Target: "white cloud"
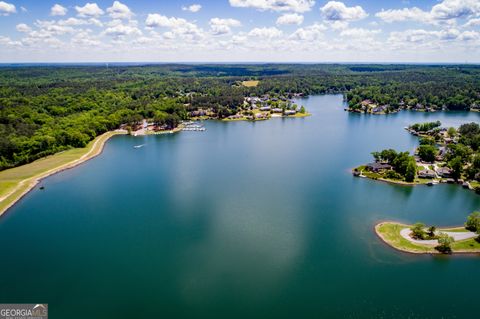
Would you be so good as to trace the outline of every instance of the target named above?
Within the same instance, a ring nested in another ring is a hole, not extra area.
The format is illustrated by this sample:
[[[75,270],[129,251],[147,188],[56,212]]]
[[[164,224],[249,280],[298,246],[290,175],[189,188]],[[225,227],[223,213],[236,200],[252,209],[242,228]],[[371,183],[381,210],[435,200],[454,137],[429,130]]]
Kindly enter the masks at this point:
[[[375,16],[389,23],[399,21],[404,21],[408,20],[417,21],[424,21],[428,19],[428,13],[416,7],[411,8],[406,8],[395,10],[383,10],[375,14]]]
[[[282,37],[283,33],[282,31],[274,27],[264,27],[262,28],[255,28],[251,30],[248,34],[249,36],[253,37],[270,39]]]
[[[327,27],[322,24],[317,23],[312,25],[305,27],[297,29],[289,38],[293,40],[302,41],[314,41],[320,39],[324,37],[324,33],[327,29]]]
[[[97,47],[103,44],[102,43],[102,42],[95,37],[91,35],[88,31],[83,30],[79,32],[78,32],[72,37],[71,42],[76,45],[82,47]]]
[[[416,21],[431,24],[440,24],[438,23],[453,21],[459,18],[466,18],[480,15],[480,1],[476,0],[444,0],[444,1],[432,7],[431,11],[425,11],[416,7],[391,10],[383,10],[375,14],[379,18],[386,22],[407,21]]]
[[[196,25],[182,18],[168,17],[156,13],[154,14],[148,14],[145,24],[148,28],[156,28],[161,27],[170,29],[171,30],[163,34],[165,38],[171,39],[179,37],[185,40],[194,40],[202,38],[204,35],[202,30]]]
[[[444,1],[432,7],[431,14],[433,19],[440,20],[446,20],[465,17],[470,16],[474,14],[480,14],[480,1],[476,0],[444,0]]]
[[[59,25],[76,26],[89,24],[88,21],[85,20],[72,17],[65,20],[60,20],[57,22]]]
[[[459,38],[461,39],[459,40],[465,41],[480,40],[480,32],[472,31],[464,31],[464,32],[460,34]]]
[[[198,4],[191,4],[193,5],[183,6],[182,5],[182,10],[184,11],[188,11],[194,13],[195,13],[201,10],[202,6]]]
[[[75,8],[79,16],[84,17],[96,17],[100,16],[104,14],[104,11],[95,3],[88,3],[83,6],[84,7],[75,6]]]
[[[231,27],[239,27],[241,26],[241,22],[237,20],[233,19],[212,18],[209,23],[211,28],[212,34],[215,35],[222,35],[229,34],[231,31]]]
[[[51,9],[50,11],[50,15],[53,16],[63,16],[67,14],[68,10],[68,9],[59,4],[55,4]]]
[[[118,37],[132,35],[142,35],[142,32],[135,26],[129,25],[117,24],[117,25],[109,27],[105,29],[104,34],[109,35],[114,37]]]
[[[188,24],[188,21],[182,18],[170,17],[165,16],[158,14],[148,14],[147,18],[145,22],[146,26],[151,27],[162,27],[173,28],[187,24]]]
[[[302,13],[305,12],[310,11],[313,6],[314,6],[315,2],[314,0],[229,0],[231,6],[236,7],[248,8],[252,8],[263,11],[267,10],[278,11],[290,11]]]
[[[288,13],[279,17],[276,22],[277,25],[299,25],[303,23],[304,19],[303,15],[300,15],[296,13]]]
[[[331,21],[353,21],[362,19],[367,17],[368,15],[361,6],[347,7],[344,3],[336,1],[331,1],[324,5],[320,10],[325,19]]]
[[[16,26],[16,30],[20,32],[25,33],[30,32],[32,30],[27,24],[21,23]]]
[[[449,28],[451,29],[437,30],[411,29],[403,31],[397,31],[391,32],[388,41],[391,44],[395,47],[405,47],[412,48],[412,44],[417,49],[424,47],[435,48],[445,48],[448,43],[456,44],[460,41],[470,41],[479,39],[479,33],[475,31],[466,31],[462,32],[455,28]]]
[[[39,28],[40,29],[38,32],[46,34],[55,35],[62,35],[68,33],[74,33],[75,29],[71,26],[67,25],[61,25],[56,23],[56,21],[38,20],[35,22],[35,26]]]
[[[128,6],[118,1],[114,1],[113,5],[107,9],[107,11],[112,19],[130,19],[133,15],[133,13]]]
[[[470,27],[479,26],[480,24],[480,18],[475,18],[470,20],[463,26],[466,27]]]
[[[377,34],[381,33],[381,30],[375,29],[376,30],[372,30],[361,28],[353,28],[349,29],[341,30],[340,34],[342,37],[357,38],[363,38],[363,39],[371,37]]]
[[[15,5],[2,1],[0,1],[0,15],[2,15],[6,16],[13,13],[16,13],[16,9]]]

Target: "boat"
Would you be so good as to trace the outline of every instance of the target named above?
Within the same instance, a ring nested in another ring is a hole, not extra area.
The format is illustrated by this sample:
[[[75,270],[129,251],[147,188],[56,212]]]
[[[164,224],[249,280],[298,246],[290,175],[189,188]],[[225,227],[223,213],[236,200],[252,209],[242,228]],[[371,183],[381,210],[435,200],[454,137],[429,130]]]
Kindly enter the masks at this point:
[[[137,149],[142,147],[146,144],[141,144],[143,145],[137,145],[133,147]]]
[[[427,184],[425,185],[429,186],[433,186],[439,184],[439,181],[435,180],[434,180],[427,182]]]

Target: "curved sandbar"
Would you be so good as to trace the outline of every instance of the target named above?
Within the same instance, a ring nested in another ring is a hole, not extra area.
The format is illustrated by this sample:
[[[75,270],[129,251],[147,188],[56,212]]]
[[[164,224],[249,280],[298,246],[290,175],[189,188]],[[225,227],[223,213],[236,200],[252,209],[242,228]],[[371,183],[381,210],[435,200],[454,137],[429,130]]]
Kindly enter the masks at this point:
[[[49,176],[59,172],[76,166],[98,155],[102,152],[105,142],[111,137],[118,134],[124,134],[127,132],[119,131],[110,131],[99,136],[92,141],[84,148],[77,148],[58,153],[38,160],[31,163],[0,172],[0,217],[20,199],[37,185],[39,181]]]
[[[375,232],[386,244],[397,250],[410,253],[419,254],[439,254],[441,253],[434,248],[437,244],[437,240],[427,240],[423,241],[415,240],[409,236],[412,225],[408,225],[400,223],[393,222],[387,221],[389,222],[382,222],[375,225]],[[477,235],[467,230],[463,227],[457,227],[453,228],[446,228],[436,229],[440,232],[446,233],[450,236],[453,236],[456,240],[452,245],[452,253],[480,253],[480,244],[476,239]]]

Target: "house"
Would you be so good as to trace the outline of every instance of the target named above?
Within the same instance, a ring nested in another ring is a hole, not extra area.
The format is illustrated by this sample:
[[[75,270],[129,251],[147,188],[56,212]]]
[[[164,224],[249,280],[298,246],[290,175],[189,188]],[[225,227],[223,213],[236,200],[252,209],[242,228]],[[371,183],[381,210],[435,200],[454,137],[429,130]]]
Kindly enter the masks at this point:
[[[296,113],[296,111],[294,110],[285,110],[285,113],[283,114],[288,115],[295,115]]]
[[[271,109],[271,107],[269,106],[262,106],[264,107],[260,107],[260,111],[270,111]]]
[[[362,107],[363,106],[367,106],[372,104],[372,101],[368,99],[364,100],[361,102]]]
[[[391,170],[393,167],[391,165],[383,163],[374,162],[366,165],[366,169],[375,172],[379,172],[385,170]]]
[[[447,153],[447,151],[446,147],[440,147],[437,155],[436,156],[436,160],[441,161],[444,159]]]
[[[194,117],[205,116],[207,115],[207,112],[204,110],[200,110],[202,109],[195,111],[194,111],[190,113],[190,116]]]
[[[272,112],[277,113],[281,113],[284,111],[280,108],[274,108],[273,107]]]
[[[452,171],[450,168],[446,167],[440,167],[436,168],[436,173],[440,176],[446,178],[447,178],[451,177]]]
[[[418,177],[421,178],[435,178],[436,176],[436,175],[435,171],[428,169],[423,169],[418,172]]]
[[[381,113],[386,111],[386,107],[383,105],[379,105],[381,106],[377,106],[372,109],[372,113]]]

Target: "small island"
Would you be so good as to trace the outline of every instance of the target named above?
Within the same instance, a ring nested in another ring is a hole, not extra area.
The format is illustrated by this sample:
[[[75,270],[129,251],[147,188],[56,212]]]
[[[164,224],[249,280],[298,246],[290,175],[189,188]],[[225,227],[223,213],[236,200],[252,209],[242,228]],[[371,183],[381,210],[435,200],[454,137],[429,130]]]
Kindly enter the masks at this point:
[[[395,222],[381,222],[375,226],[375,232],[385,243],[394,248],[401,251],[418,254],[444,254],[467,253],[480,253],[480,212],[474,212],[469,215],[465,224],[463,227],[438,228],[432,225],[428,227],[422,223],[417,223],[413,225],[407,225]]]
[[[452,128],[442,128],[440,122],[430,122],[428,123],[417,123],[405,128],[410,133],[420,138],[419,145],[412,156],[409,152],[399,152],[392,149],[388,149],[372,153],[374,162],[357,167],[353,169],[354,176],[362,177],[404,185],[426,185],[431,186],[441,183],[458,184],[465,188],[474,190],[480,194],[480,154],[478,153],[480,145],[480,126],[476,123],[463,124],[458,129]]]

